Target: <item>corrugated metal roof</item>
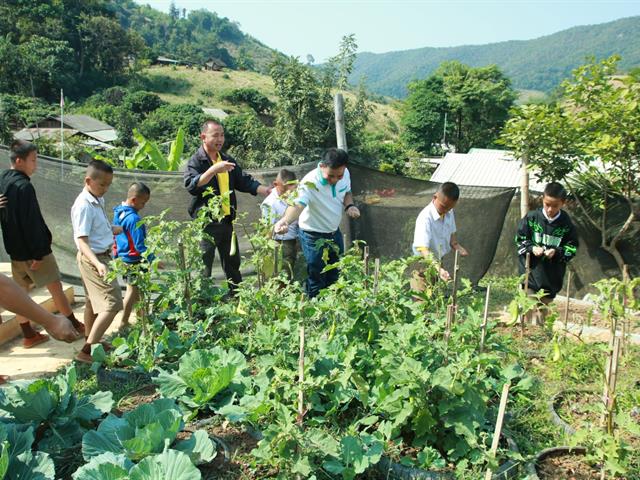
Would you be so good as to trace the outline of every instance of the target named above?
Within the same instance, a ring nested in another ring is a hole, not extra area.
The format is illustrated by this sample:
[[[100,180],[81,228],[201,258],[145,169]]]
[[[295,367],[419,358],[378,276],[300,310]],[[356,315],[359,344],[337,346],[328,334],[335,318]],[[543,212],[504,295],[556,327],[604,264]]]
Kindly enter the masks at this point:
[[[90,116],[81,114],[75,115],[64,115],[64,125],[85,133],[108,130],[115,130],[114,127]],[[61,117],[57,116],[54,118],[58,121],[61,121]]]
[[[450,181],[460,185],[516,188],[520,188],[520,172],[521,162],[514,159],[510,152],[497,150],[473,149],[468,154],[454,153],[448,153],[433,174],[430,180],[440,183]],[[542,192],[545,184],[540,184],[530,173],[530,191]]]
[[[224,111],[220,109],[214,108],[212,108],[202,107],[202,111],[206,114],[211,116],[215,118],[222,119],[228,117],[228,114]]]
[[[14,133],[14,138],[27,141],[32,141],[37,139],[41,137],[46,138],[60,139],[60,128],[25,128]],[[65,128],[64,133],[65,138],[70,137],[78,133],[78,130],[71,129]]]
[[[82,133],[97,140],[101,142],[112,142],[118,139],[118,135],[116,129],[106,129],[108,130],[88,131]]]

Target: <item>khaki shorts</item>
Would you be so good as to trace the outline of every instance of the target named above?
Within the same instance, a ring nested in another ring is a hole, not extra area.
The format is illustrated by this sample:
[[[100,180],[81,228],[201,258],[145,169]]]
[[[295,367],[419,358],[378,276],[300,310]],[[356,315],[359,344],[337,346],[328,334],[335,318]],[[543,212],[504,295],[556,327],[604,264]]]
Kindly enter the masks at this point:
[[[94,314],[104,313],[102,312],[116,313],[122,309],[123,305],[121,291],[116,279],[109,283],[104,280],[104,278],[99,275],[97,270],[87,257],[80,252],[77,253],[77,261],[86,295],[86,304],[90,305]],[[110,254],[106,252],[101,254],[96,254],[98,260],[108,266],[111,259]]]
[[[17,284],[26,289],[33,287],[43,287],[51,283],[62,280],[60,274],[54,254],[49,254],[42,258],[42,262],[37,270],[30,270],[31,261],[11,261],[12,278]]]
[[[438,277],[426,273],[427,266],[425,264],[423,260],[417,260],[409,265],[404,275],[408,275],[411,281],[409,281],[411,290],[418,293],[423,292],[430,286],[438,282]]]

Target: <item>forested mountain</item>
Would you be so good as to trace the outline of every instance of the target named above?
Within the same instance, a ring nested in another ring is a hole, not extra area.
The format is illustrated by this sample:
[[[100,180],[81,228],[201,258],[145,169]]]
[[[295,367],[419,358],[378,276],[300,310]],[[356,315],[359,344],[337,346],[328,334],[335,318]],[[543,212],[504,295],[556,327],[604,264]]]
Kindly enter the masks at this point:
[[[511,79],[515,88],[547,91],[551,91],[578,66],[591,56],[601,58],[616,54],[621,55],[620,67],[624,70],[640,66],[640,17],[630,17],[602,24],[576,27],[528,41],[509,41],[484,45],[441,48],[424,48],[379,54],[362,53],[358,56],[350,79],[355,85],[362,76],[366,77],[368,88],[375,93],[403,98],[407,92],[407,83],[413,80],[425,78],[434,72],[443,61],[456,60],[471,66],[480,66],[495,64]]]
[[[45,0],[0,1],[0,93],[18,94],[54,100],[62,87],[70,97],[87,96],[97,89],[127,82],[128,78],[160,55],[175,57],[182,61],[202,64],[210,58],[223,61],[228,67],[264,71],[274,55],[274,51],[242,32],[236,23],[206,10],[187,11],[172,4],[171,12],[165,13],[135,3],[131,0]]]
[[[165,55],[192,62],[203,63],[210,58],[222,59],[229,67],[264,71],[268,63],[272,61],[275,51],[242,31],[237,23],[225,17],[220,17],[214,12],[202,9],[188,11],[178,3],[172,3],[169,12],[161,12],[146,5],[141,5],[131,0],[116,0],[111,2],[114,10],[122,26],[140,34],[149,48],[151,56]]]

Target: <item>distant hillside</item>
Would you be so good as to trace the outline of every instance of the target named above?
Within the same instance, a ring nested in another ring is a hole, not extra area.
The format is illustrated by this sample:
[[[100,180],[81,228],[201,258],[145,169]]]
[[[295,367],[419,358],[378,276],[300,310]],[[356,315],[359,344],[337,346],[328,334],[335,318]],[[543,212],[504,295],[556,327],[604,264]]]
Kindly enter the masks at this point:
[[[130,0],[115,0],[111,5],[122,26],[138,33],[144,40],[150,51],[150,57],[167,56],[184,61],[203,63],[210,58],[222,59],[229,67],[250,70],[265,71],[273,56],[281,54],[240,30],[238,23],[225,17],[220,17],[214,12],[203,9],[186,11],[178,5],[168,12],[162,12],[145,5],[140,5]]]
[[[441,48],[424,48],[379,54],[365,53],[358,54],[351,80],[355,85],[362,76],[366,77],[368,88],[375,93],[402,98],[407,94],[406,85],[410,81],[427,77],[444,61],[457,60],[471,66],[497,65],[512,79],[514,88],[550,92],[565,78],[570,75],[571,70],[584,63],[586,57],[593,56],[601,58],[616,54],[623,56],[619,67],[625,69],[640,66],[640,15],[598,25],[580,26],[528,41],[510,41],[484,45]]]
[[[206,71],[199,71],[182,67],[152,67],[144,71],[144,88],[157,94],[164,100],[170,103],[191,103],[211,108],[218,108],[230,113],[239,113],[248,107],[229,102],[225,97],[231,91],[238,88],[255,88],[273,101],[276,100],[273,83],[271,77],[255,72],[229,70],[224,72]],[[373,109],[367,130],[385,133],[392,137],[397,133],[399,122],[400,113],[397,105],[371,102]],[[355,95],[350,92],[344,92],[345,98],[355,101]]]

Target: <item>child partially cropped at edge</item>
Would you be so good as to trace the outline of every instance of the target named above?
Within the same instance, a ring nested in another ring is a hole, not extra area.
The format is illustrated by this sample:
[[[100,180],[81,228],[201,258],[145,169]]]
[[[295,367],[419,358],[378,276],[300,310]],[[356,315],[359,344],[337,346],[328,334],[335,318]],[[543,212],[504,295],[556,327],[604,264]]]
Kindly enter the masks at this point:
[[[567,193],[564,187],[556,182],[551,182],[545,186],[542,202],[542,208],[531,211],[520,221],[517,232],[516,241],[519,257],[519,274],[523,275],[526,271],[526,254],[530,252],[530,273],[528,281],[528,294],[534,294],[542,289],[545,295],[540,299],[544,305],[548,305],[562,288],[567,264],[576,254],[578,246],[578,238],[576,230],[568,214],[562,209],[566,202]]]
[[[122,227],[123,231],[115,236],[114,257],[122,259],[131,269],[126,279],[127,287],[124,299],[123,313],[120,327],[128,326],[131,312],[139,297],[139,289],[136,285],[135,273],[134,268],[145,260],[143,254],[147,249],[145,244],[146,234],[146,225],[137,225],[141,220],[139,213],[149,201],[151,193],[147,185],[141,182],[134,182],[128,189],[126,201],[114,208],[113,225]],[[154,258],[146,258],[150,261]]]

